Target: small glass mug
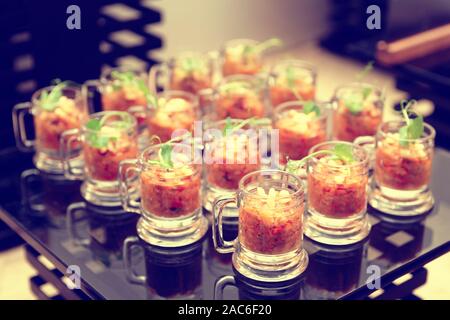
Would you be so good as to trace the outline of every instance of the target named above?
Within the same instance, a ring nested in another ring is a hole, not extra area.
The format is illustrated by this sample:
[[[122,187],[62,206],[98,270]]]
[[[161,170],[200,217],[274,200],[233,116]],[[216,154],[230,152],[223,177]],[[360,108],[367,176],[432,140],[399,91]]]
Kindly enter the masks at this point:
[[[262,70],[263,66],[262,56],[261,53],[253,52],[245,54],[245,48],[248,46],[254,46],[258,44],[258,41],[247,39],[234,39],[226,42],[220,54],[221,69],[223,77],[240,74],[243,75],[256,75]]]
[[[227,135],[224,135],[224,129],[227,123],[238,124],[242,120],[234,119],[222,120],[206,124],[204,134],[204,143],[205,147],[204,154],[205,192],[203,207],[211,213],[213,203],[216,198],[234,194],[239,189],[239,182],[246,174],[261,169],[261,156],[259,146],[259,132],[257,127],[248,125]],[[231,216],[234,213],[230,212]]]
[[[62,95],[59,99],[56,107],[51,109],[42,107],[41,101],[43,94],[48,95],[55,86],[50,86],[36,91],[32,96],[31,102],[20,103],[14,106],[13,111],[13,123],[14,131],[17,147],[23,151],[28,151],[33,149],[36,151],[33,161],[35,165],[39,170],[52,174],[63,174],[63,169],[61,161],[60,139],[64,131],[79,128],[87,117],[88,113],[86,101],[81,89],[77,87],[68,85],[61,90]],[[34,120],[35,139],[31,140],[27,135],[25,121],[25,116],[30,113]]]
[[[171,143],[172,150],[170,155],[173,167],[164,166],[159,163],[163,144],[151,146],[142,152],[138,159],[123,161],[120,165],[120,177],[122,204],[126,211],[141,214],[137,227],[139,237],[150,244],[162,247],[178,247],[190,244],[200,240],[205,234],[208,228],[207,219],[202,215],[201,194],[201,153],[193,146],[181,143]],[[139,190],[139,201],[131,192],[135,190]]]
[[[377,130],[382,121],[384,102],[384,97],[381,90],[370,84],[362,83],[354,83],[337,88],[333,100],[334,104],[333,125],[333,139],[353,142],[358,136],[374,136]]]
[[[82,196],[86,201],[99,206],[104,206],[113,207],[121,205],[118,177],[119,164],[123,160],[135,158],[138,154],[137,139],[137,127],[136,120],[132,115],[127,112],[119,111],[106,111],[92,114],[91,114],[88,121],[79,129],[67,130],[63,135],[61,139],[61,146],[64,171],[66,178],[71,179],[84,179],[81,189]],[[83,156],[84,165],[80,166],[73,166],[69,160],[74,151]],[[101,124],[101,128],[96,129],[89,126],[92,120],[96,120]],[[83,148],[74,148],[75,143],[81,143]]]
[[[315,67],[308,62],[300,60],[282,60],[274,65],[268,78],[268,84],[270,100],[273,109],[285,102],[302,100],[310,101],[315,99],[317,72]]]
[[[237,195],[233,197],[216,199],[213,208],[214,225],[213,230],[213,237],[216,250],[220,253],[228,253],[233,252],[233,265],[236,271],[248,278],[261,281],[284,281],[297,277],[306,269],[308,262],[308,256],[303,247],[304,188],[301,180],[295,176],[286,172],[278,170],[260,170],[248,174],[241,179]],[[238,205],[239,211],[239,235],[233,242],[224,240],[222,232],[223,208],[230,204]]]
[[[246,119],[254,117],[261,118],[267,114],[266,99],[266,87],[265,80],[258,76],[242,75],[235,75],[223,79],[214,90],[204,92],[200,98],[210,102],[209,108],[204,108],[203,111],[205,118],[210,121],[227,119],[229,117],[235,119]]]
[[[360,144],[372,149],[374,153],[374,177],[370,187],[369,202],[370,206],[383,213],[399,217],[410,218],[418,217],[430,211],[434,205],[434,199],[429,187],[432,170],[432,164],[434,151],[435,129],[428,124],[424,124],[424,131],[420,139],[399,140],[399,129],[405,125],[405,121],[390,121],[382,124],[379,128],[375,137],[361,137],[355,140],[355,144]]]
[[[336,145],[344,143],[352,146],[355,162],[344,164],[330,156],[325,154],[314,156],[307,160],[308,208],[305,218],[305,235],[317,242],[332,245],[347,245],[361,241],[369,235],[370,227],[367,212],[367,190],[369,174],[369,155],[364,148],[350,143],[339,141],[329,141],[317,145],[310,150],[310,154],[322,150],[333,150]]]
[[[157,95],[158,102],[158,106],[156,107],[150,104],[146,108],[146,121],[148,132],[148,137],[158,136],[161,142],[165,142],[171,140],[174,132],[178,130],[186,130],[193,133],[194,123],[199,117],[199,113],[198,100],[196,96],[188,92],[175,90],[168,90],[162,92]]]
[[[204,54],[196,52],[185,52],[165,62],[152,66],[149,75],[149,84],[151,92],[158,92],[158,88],[162,88],[162,91],[171,90],[185,91],[195,95],[201,91],[212,87],[214,83],[215,69],[215,60],[212,54]]]
[[[273,128],[279,130],[279,154],[280,164],[286,164],[288,159],[295,160],[299,160],[308,155],[309,150],[314,146],[327,140],[328,138],[327,130],[328,112],[328,103],[314,103],[318,106],[320,114],[315,113],[314,111],[307,114],[303,113],[305,102],[299,101],[290,101],[277,106],[273,114]]]

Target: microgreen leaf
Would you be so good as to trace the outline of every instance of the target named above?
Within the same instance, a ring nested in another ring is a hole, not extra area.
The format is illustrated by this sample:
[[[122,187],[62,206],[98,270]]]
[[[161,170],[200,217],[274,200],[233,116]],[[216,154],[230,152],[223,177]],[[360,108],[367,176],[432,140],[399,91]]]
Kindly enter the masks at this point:
[[[286,69],[286,78],[288,87],[292,90],[296,89],[295,88],[295,83],[296,77],[294,69],[292,66],[288,66]]]
[[[154,94],[152,94],[150,90],[146,84],[144,80],[139,77],[134,73],[130,71],[124,72],[120,72],[116,70],[111,72],[111,77],[119,82],[119,84],[115,83],[114,87],[118,89],[124,86],[133,86],[140,90],[144,95],[148,103],[154,108],[158,108],[158,103],[157,99]]]
[[[338,158],[346,163],[350,163],[354,161],[355,161],[353,154],[353,147],[350,145],[340,143],[342,144],[336,144],[334,148],[334,152],[335,154]]]
[[[320,116],[321,112],[319,106],[317,105],[312,101],[308,101],[303,104],[303,111],[305,114],[309,114],[312,112],[313,112],[317,115],[315,116]]]
[[[44,91],[43,92],[40,97],[39,101],[40,107],[48,111],[50,111],[54,110],[57,106],[59,101],[63,94],[62,91],[67,85],[67,83],[65,82],[60,82],[51,89],[50,92]]]
[[[285,170],[291,173],[295,173],[301,168],[305,165],[307,160],[321,154],[331,155],[342,161],[346,164],[351,163],[355,161],[353,154],[353,147],[350,145],[342,143],[338,143],[332,150],[320,150],[316,152],[312,153],[305,157],[300,160],[289,160],[285,166]]]
[[[95,131],[99,131],[101,128],[101,124],[99,119],[91,119],[86,123],[86,127],[91,130]]]
[[[356,75],[356,79],[359,83],[360,82],[372,71],[374,63],[374,61],[369,61],[365,66],[361,72],[360,72]]]
[[[417,100],[403,100],[401,103],[401,109],[402,115],[406,124],[406,125],[399,129],[399,140],[401,145],[404,146],[408,145],[408,140],[419,139],[423,135],[424,129],[424,125],[423,116],[415,114],[415,118],[410,118],[410,110]]]
[[[89,143],[92,147],[100,149],[107,147],[110,141],[116,141],[118,136],[112,136],[110,135],[106,136],[101,134],[101,129],[105,124],[107,120],[114,116],[119,116],[123,120],[118,120],[108,124],[110,126],[119,129],[125,129],[129,128],[131,124],[130,119],[132,118],[123,118],[124,112],[109,112],[100,119],[91,119],[87,122],[85,126],[88,130],[87,135],[87,139]]]
[[[172,152],[173,148],[171,144],[167,143],[161,145],[159,156],[160,156],[160,163],[163,167],[167,168],[171,168],[173,167],[172,156]]]

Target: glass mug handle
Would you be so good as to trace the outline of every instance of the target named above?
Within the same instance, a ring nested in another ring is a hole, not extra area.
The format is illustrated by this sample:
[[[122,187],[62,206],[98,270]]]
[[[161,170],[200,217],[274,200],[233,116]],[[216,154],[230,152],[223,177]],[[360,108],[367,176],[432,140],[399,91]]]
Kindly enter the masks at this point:
[[[363,148],[366,150],[369,156],[370,170],[371,168],[372,170],[375,159],[375,152],[376,140],[374,136],[361,136],[356,138],[353,142],[354,144]]]
[[[128,280],[133,283],[143,285],[146,283],[146,276],[137,274],[133,268],[131,251],[134,246],[141,246],[139,238],[133,236],[125,239],[123,246],[123,259],[126,272]]]
[[[16,143],[18,149],[22,151],[30,151],[35,146],[35,141],[31,140],[27,137],[25,123],[24,119],[26,114],[31,114],[32,104],[29,102],[20,103],[15,105],[12,112],[12,116],[13,126]]]
[[[234,251],[234,241],[228,241],[224,240],[223,235],[223,230],[222,226],[223,222],[223,210],[227,204],[237,204],[236,198],[219,198],[214,201],[213,206],[213,240],[215,248],[219,253],[230,253]]]
[[[230,275],[225,275],[227,276],[223,276],[218,279],[217,280],[214,287],[214,295],[213,300],[223,300],[223,293],[224,289],[228,286],[232,286],[236,287],[236,281],[234,276]]]
[[[95,112],[94,101],[93,103],[94,93],[92,92],[101,92],[101,84],[100,80],[96,79],[91,79],[93,80],[88,80],[83,83],[82,88],[82,96],[84,97],[88,113],[92,113]]]
[[[36,203],[32,203],[32,198],[30,192],[29,193],[30,186],[33,182],[41,179],[39,170],[35,169],[29,169],[22,172],[20,182],[21,180],[21,187],[22,201],[24,206],[34,211],[39,212],[44,212],[46,208],[42,202]]]
[[[76,203],[72,203],[72,204],[68,206],[66,214],[66,224],[70,239],[72,239],[76,244],[81,245],[89,245],[90,243],[90,239],[88,238],[84,238],[80,237],[76,228],[75,216],[75,212],[86,209],[86,203],[84,202],[80,202]]]
[[[120,195],[123,208],[125,211],[139,214],[141,213],[140,206],[140,202],[136,200],[131,197],[130,190],[132,186],[129,183],[129,174],[133,172],[139,177],[140,170],[137,166],[137,160],[135,159],[133,160],[124,160],[120,162],[119,169],[119,179]],[[136,182],[135,187],[138,186]]]
[[[148,86],[151,92],[156,94],[158,91],[158,85],[160,82],[161,77],[163,77],[167,75],[168,65],[165,63],[160,63],[162,64],[158,64],[154,65],[150,68],[148,80]],[[166,88],[166,83],[163,82],[162,86],[165,91]]]
[[[60,145],[61,159],[64,173],[65,177],[71,180],[82,180],[84,177],[83,166],[80,165],[79,167],[73,166],[72,160],[80,156],[81,150],[77,155],[73,155],[74,151],[72,146],[76,143],[81,143],[80,129],[71,129],[63,132],[60,138]]]

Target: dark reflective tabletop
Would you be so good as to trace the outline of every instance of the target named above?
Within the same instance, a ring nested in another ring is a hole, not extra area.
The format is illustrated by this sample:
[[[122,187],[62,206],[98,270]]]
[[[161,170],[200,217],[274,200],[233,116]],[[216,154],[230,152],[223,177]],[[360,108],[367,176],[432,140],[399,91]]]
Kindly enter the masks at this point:
[[[379,279],[382,286],[447,252],[450,246],[450,199],[448,190],[450,179],[450,153],[438,149],[434,160],[432,190],[436,200],[435,208],[424,220],[413,223],[400,223],[396,221],[387,221],[381,216],[371,212],[370,218],[372,225],[370,236],[365,242],[347,247],[325,247],[305,239],[304,244],[309,254],[309,266],[301,278],[281,283],[262,283],[243,278],[235,274],[232,268],[230,255],[220,255],[214,251],[210,233],[201,242],[184,248],[168,249],[152,247],[137,239],[135,230],[137,215],[125,213],[118,209],[104,209],[88,205],[83,202],[79,194],[79,182],[56,180],[33,169],[29,155],[21,154],[14,150],[2,152],[0,162],[1,167],[0,190],[0,217],[35,249],[52,261],[61,272],[65,273],[67,266],[80,266],[82,290],[92,298],[117,299],[213,299],[215,290],[225,299],[318,299],[363,298],[372,292],[365,283],[373,283]],[[131,244],[128,253],[132,275],[127,276],[123,254],[123,243],[126,238]],[[235,225],[229,224],[224,231],[226,236],[232,238],[237,232]]]

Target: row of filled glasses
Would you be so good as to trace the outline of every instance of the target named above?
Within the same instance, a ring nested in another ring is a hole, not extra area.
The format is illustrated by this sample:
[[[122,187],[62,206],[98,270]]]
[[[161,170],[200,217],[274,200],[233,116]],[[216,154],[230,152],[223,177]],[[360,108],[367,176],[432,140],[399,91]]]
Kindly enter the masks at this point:
[[[262,279],[285,279],[299,274],[306,268],[307,256],[302,247],[303,233],[317,241],[332,244],[346,244],[361,240],[368,235],[367,203],[384,212],[405,216],[422,214],[432,208],[433,200],[429,188],[435,131],[418,116],[410,116],[410,104],[403,105],[403,120],[382,123],[383,97],[380,90],[368,84],[357,83],[337,89],[332,102],[324,103],[315,101],[316,70],[307,63],[292,60],[276,62],[268,74],[261,68],[246,68],[254,63],[250,57],[261,49],[247,49],[248,44],[231,51],[240,58],[233,65],[231,56],[223,55],[222,76],[217,81],[206,57],[194,54],[186,54],[151,69],[148,76],[118,69],[110,70],[98,80],[89,81],[79,88],[64,82],[35,92],[30,103],[20,104],[14,108],[14,128],[19,146],[36,149],[35,164],[41,170],[59,174],[71,179],[84,179],[80,192],[85,200],[99,206],[123,206],[128,211],[142,214],[138,224],[138,234],[144,240],[157,246],[178,247],[197,241],[207,232],[208,223],[202,212],[202,206],[213,212],[215,243],[219,252],[235,252],[233,263],[238,271],[251,277]],[[223,213],[231,206],[239,209],[230,215],[239,218],[239,235],[237,241],[229,242],[221,236],[222,224],[231,213]],[[89,115],[92,91],[100,91],[103,111]],[[28,140],[24,116],[31,111],[35,127],[35,140]],[[204,73],[211,76],[207,86],[201,85]],[[369,174],[373,167],[374,181],[369,184]],[[270,146],[262,147],[262,140],[270,140]],[[332,130],[327,125],[328,119],[333,119]],[[253,134],[264,129],[271,134]],[[162,87],[163,91],[156,95],[157,87]],[[202,119],[198,129],[196,121]],[[181,131],[177,139],[174,134]]]

